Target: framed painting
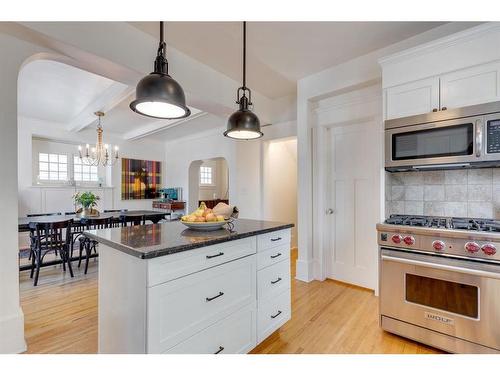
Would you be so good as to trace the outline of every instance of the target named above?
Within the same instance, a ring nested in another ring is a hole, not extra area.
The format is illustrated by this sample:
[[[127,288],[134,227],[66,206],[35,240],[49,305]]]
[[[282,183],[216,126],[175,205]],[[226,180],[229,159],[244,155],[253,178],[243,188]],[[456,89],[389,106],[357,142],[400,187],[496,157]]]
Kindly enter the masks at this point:
[[[143,199],[153,199],[159,197],[159,193],[161,181],[161,162],[157,161],[153,161],[141,160],[122,158],[121,185],[121,194],[122,200]]]

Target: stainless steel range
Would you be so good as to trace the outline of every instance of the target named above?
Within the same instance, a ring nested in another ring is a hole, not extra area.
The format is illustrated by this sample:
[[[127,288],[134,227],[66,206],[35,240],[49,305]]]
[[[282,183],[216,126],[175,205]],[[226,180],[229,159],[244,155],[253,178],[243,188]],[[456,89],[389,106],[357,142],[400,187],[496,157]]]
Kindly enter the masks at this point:
[[[377,225],[378,241],[380,248],[380,322],[384,330],[451,352],[462,353],[500,353],[500,221],[480,219],[393,215],[383,223]]]

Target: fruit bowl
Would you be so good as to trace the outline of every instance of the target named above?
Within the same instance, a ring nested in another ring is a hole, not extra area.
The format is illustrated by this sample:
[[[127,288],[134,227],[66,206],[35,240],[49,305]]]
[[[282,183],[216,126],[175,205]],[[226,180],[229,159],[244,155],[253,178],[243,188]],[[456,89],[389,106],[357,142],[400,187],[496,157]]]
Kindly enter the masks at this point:
[[[190,222],[181,220],[181,223],[193,230],[206,231],[215,231],[220,229],[230,221],[228,220],[221,221],[207,222]]]

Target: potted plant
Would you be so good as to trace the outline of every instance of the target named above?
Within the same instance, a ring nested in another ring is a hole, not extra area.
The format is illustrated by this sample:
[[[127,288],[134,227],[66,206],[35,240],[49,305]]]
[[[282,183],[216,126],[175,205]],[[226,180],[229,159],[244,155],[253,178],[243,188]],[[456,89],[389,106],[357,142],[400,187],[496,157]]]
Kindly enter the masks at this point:
[[[77,211],[83,217],[94,216],[98,216],[99,212],[93,208],[97,205],[98,200],[100,200],[100,197],[91,192],[85,192],[81,193],[79,192],[74,195],[74,199],[75,205],[81,206],[81,209]]]

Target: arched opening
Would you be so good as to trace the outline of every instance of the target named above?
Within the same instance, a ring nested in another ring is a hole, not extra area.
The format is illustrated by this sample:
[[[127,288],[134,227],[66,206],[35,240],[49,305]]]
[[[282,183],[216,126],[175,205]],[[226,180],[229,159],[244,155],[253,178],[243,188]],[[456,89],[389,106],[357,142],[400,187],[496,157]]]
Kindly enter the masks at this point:
[[[212,208],[221,201],[229,205],[229,169],[227,161],[224,157],[216,157],[208,159],[192,161],[189,167],[189,200],[188,202],[189,212],[194,211],[199,205],[201,201],[205,202],[208,208]]]

